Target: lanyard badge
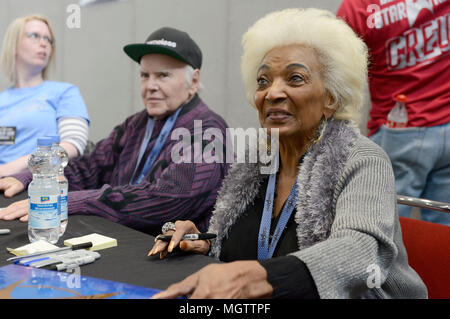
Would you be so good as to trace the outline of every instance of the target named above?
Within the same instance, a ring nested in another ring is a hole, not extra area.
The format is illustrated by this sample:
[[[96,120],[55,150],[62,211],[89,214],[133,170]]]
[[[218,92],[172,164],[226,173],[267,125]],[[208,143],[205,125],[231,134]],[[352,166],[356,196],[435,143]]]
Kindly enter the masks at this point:
[[[12,127],[0,126],[0,145],[11,145],[15,144],[16,132],[17,131],[16,127]]]
[[[149,142],[151,138],[154,126],[154,119],[149,118],[147,123],[145,135],[141,145],[139,157],[132,177],[129,183],[134,185],[138,184],[142,181],[153,165],[156,159],[159,155],[167,139],[171,132],[180,112],[182,108],[181,106],[177,111],[168,118],[165,123],[159,135],[155,144],[146,160],[141,172],[135,181],[133,182],[136,173],[138,168],[146,149]]]
[[[273,210],[274,197],[276,181],[276,173],[270,175],[266,193],[263,214],[261,221],[258,238],[258,260],[272,258],[276,246],[289,219],[295,207],[297,200],[297,182],[295,182],[282,211],[271,241],[270,240],[271,217]]]

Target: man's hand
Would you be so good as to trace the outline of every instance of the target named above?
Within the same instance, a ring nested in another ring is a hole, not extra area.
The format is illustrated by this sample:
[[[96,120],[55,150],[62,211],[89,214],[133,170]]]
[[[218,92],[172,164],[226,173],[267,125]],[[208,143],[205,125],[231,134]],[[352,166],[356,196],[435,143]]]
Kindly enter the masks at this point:
[[[0,191],[3,190],[4,192],[4,196],[7,197],[11,197],[23,191],[25,187],[24,186],[20,181],[13,177],[8,177],[4,178],[0,178]]]
[[[0,210],[0,219],[7,220],[11,220],[19,218],[20,222],[27,222],[28,220],[29,208],[29,204],[28,199],[24,199],[26,200],[22,200],[15,202],[7,207]]]

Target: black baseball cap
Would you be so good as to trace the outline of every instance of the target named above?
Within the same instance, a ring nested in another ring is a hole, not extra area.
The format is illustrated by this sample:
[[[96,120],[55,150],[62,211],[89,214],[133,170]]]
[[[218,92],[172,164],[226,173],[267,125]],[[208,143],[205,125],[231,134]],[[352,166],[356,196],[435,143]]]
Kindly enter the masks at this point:
[[[138,63],[139,63],[143,55],[154,53],[164,54],[181,61],[191,66],[195,69],[200,69],[202,62],[202,53],[200,49],[193,39],[185,32],[169,27],[164,27],[155,31],[146,39],[145,43],[130,44],[125,46],[123,49],[126,54],[132,59]]]

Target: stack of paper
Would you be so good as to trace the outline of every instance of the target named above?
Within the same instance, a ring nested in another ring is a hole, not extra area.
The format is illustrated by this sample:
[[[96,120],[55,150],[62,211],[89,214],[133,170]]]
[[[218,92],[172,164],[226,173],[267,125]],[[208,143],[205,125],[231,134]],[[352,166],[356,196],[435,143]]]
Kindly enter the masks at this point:
[[[42,240],[38,240],[30,244],[25,245],[14,249],[10,248],[6,248],[9,252],[17,256],[20,256],[28,254],[32,254],[38,252],[43,252],[55,249],[59,248],[58,247],[46,241]]]

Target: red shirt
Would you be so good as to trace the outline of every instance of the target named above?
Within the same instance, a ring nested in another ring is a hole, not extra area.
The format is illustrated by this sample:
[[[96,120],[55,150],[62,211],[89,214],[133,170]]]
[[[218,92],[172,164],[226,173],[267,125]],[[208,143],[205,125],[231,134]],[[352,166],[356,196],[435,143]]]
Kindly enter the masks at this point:
[[[345,20],[352,28],[365,42],[369,49],[370,58],[369,71],[369,85],[372,103],[368,125],[369,135],[375,133],[381,125],[385,123],[390,109],[394,106],[396,94],[404,94],[407,98],[408,126],[419,127],[440,125],[450,121],[450,1],[446,0],[343,0],[337,15]]]

